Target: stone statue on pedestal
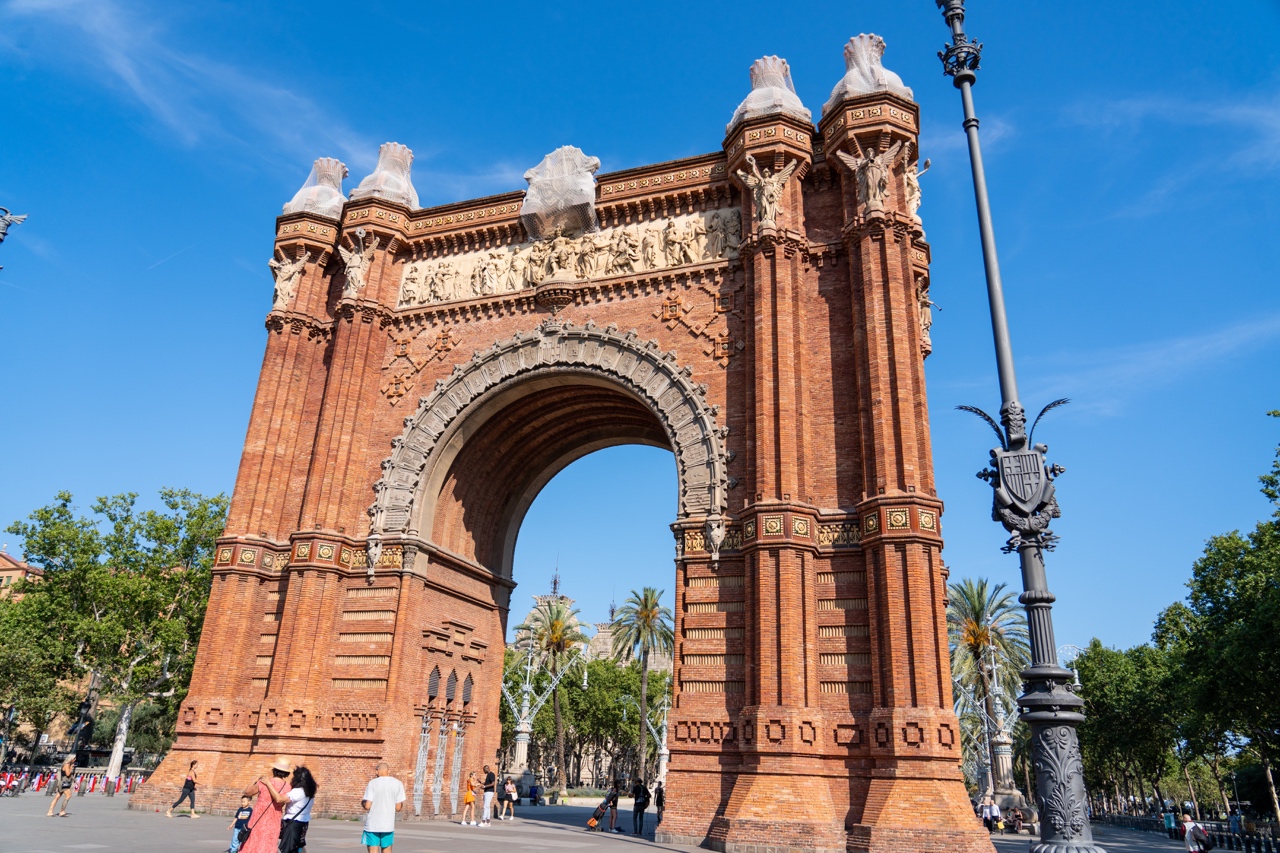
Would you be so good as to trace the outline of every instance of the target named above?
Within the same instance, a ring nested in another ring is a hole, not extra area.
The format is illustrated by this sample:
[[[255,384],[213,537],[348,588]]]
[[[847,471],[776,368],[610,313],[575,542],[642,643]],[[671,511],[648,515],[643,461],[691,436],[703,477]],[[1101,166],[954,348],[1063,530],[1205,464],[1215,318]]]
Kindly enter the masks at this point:
[[[858,149],[858,158],[844,151],[837,151],[838,158],[857,176],[858,199],[863,208],[864,213],[883,212],[889,196],[889,180],[891,172],[903,148],[902,141],[895,143],[885,152],[877,153],[874,148],[862,149],[855,136],[854,141]]]
[[[345,264],[346,281],[342,294],[343,298],[354,298],[362,291],[365,285],[365,277],[371,265],[374,254],[379,246],[379,239],[375,236],[371,244],[366,246],[362,244],[359,249],[349,250],[339,245],[339,252]]]
[[[309,250],[299,254],[296,258],[291,260],[281,248],[279,260],[273,258],[268,262],[275,276],[275,288],[273,304],[273,309],[284,309],[296,294],[298,281],[306,264],[310,261],[311,257]]]
[[[753,194],[757,219],[763,227],[774,227],[779,203],[786,184],[800,162],[795,159],[775,175],[767,167],[762,172],[753,156],[749,154],[746,159],[751,168],[750,174],[741,170],[737,170],[738,177]]]

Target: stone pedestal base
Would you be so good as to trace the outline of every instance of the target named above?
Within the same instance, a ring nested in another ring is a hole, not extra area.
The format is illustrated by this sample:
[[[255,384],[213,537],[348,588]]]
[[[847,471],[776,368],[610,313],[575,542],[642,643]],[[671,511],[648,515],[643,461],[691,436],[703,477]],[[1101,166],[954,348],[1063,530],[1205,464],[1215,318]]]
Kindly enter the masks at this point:
[[[861,853],[995,853],[990,835],[975,815],[958,770],[953,765],[944,769],[954,772],[954,778],[938,778],[936,774],[941,766],[913,767],[907,763],[896,770],[888,768],[876,771],[871,780],[861,822],[853,827],[849,835],[848,851]],[[906,777],[906,773],[926,774],[930,776]]]
[[[851,853],[866,851],[902,853],[993,853],[994,847],[987,831],[979,824],[976,829],[960,829],[944,830],[935,828],[881,827],[855,826],[849,834],[847,850]]]

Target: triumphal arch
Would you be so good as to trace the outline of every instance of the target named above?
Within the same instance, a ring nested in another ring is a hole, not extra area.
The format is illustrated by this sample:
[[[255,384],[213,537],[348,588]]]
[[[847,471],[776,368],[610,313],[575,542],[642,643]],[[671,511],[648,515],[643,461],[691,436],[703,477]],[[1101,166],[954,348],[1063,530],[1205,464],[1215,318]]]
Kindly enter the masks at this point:
[[[940,515],[932,468],[923,361],[930,351],[929,251],[919,217],[918,109],[907,86],[881,63],[884,42],[865,34],[845,46],[846,70],[815,122],[795,93],[786,61],[768,56],[751,66],[751,90],[732,115],[719,151],[682,160],[603,174],[597,159],[566,145],[529,170],[527,191],[421,209],[411,180],[411,151],[395,142],[383,145],[376,170],[344,196],[344,165],[324,158],[278,220],[272,267],[276,281],[264,360],[189,696],[182,705],[174,749],[135,804],[167,801],[192,758],[203,761],[205,801],[225,808],[277,753],[307,762],[321,781],[319,812],[353,814],[376,759],[385,758],[411,794],[406,818],[448,817],[461,810],[460,777],[494,759],[500,737],[498,710],[515,536],[538,490],[571,461],[597,449],[630,441],[671,449],[677,473],[675,698],[669,728],[668,805],[658,838],[734,850],[990,850],[961,784],[959,734],[950,693]],[[628,510],[626,481],[585,497]]]

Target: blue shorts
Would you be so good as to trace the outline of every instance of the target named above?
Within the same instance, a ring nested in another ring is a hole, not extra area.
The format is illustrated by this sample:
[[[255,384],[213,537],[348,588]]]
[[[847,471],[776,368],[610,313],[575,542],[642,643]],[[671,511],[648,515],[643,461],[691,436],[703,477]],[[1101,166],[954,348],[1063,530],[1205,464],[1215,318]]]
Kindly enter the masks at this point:
[[[367,847],[375,847],[386,848],[393,846],[394,836],[394,831],[382,832],[372,832],[365,830],[363,833],[362,844]]]

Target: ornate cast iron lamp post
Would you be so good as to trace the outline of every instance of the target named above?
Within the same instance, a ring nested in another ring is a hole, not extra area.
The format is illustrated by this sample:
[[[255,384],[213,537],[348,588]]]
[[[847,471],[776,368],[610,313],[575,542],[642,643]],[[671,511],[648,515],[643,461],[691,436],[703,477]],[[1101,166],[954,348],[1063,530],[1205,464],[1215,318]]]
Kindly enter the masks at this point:
[[[1051,615],[1053,596],[1047,587],[1043,551],[1052,549],[1056,538],[1047,525],[1060,514],[1052,480],[1065,469],[1047,464],[1045,444],[1032,444],[1018,393],[987,190],[972,95],[982,44],[970,41],[963,31],[964,0],[935,0],[951,30],[952,42],[939,55],[945,70],[961,93],[975,193],[1001,395],[1000,426],[979,410],[961,406],[985,418],[997,432],[1002,446],[991,451],[991,467],[977,475],[990,483],[994,491],[993,517],[1012,534],[1004,550],[1019,553],[1024,591],[1019,599],[1026,609],[1030,639],[1031,665],[1021,673],[1025,692],[1017,699],[1021,719],[1031,726],[1036,779],[1036,798],[1040,813],[1040,842],[1031,845],[1031,853],[1104,853],[1093,841],[1086,811],[1086,799],[1076,727],[1083,719],[1083,700],[1070,690],[1073,673],[1058,664]]]

